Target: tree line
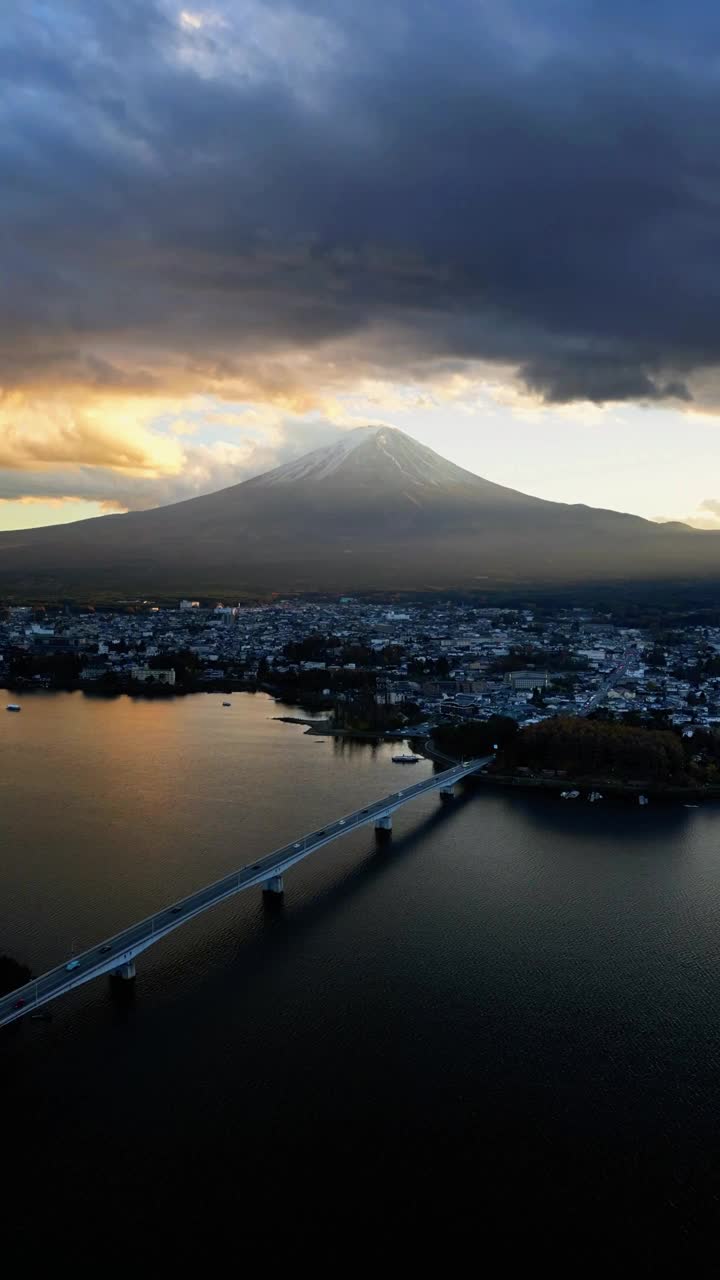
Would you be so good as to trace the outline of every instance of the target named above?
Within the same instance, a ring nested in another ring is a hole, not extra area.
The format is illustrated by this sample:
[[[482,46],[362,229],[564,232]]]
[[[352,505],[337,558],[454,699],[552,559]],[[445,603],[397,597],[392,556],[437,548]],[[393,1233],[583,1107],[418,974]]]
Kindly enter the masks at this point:
[[[670,730],[661,730],[569,717],[557,717],[537,724],[527,726],[505,746],[497,764],[501,771],[509,769],[551,770],[564,773],[575,778],[604,778],[626,781],[637,780],[681,784],[688,781],[689,762],[680,736]]]

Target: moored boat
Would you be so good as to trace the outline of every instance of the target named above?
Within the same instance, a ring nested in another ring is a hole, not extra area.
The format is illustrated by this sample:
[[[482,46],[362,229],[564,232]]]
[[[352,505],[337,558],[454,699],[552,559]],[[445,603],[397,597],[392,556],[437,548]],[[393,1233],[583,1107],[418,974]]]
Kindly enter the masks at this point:
[[[20,712],[22,707],[18,704],[12,703],[6,705],[6,710],[10,712]]]

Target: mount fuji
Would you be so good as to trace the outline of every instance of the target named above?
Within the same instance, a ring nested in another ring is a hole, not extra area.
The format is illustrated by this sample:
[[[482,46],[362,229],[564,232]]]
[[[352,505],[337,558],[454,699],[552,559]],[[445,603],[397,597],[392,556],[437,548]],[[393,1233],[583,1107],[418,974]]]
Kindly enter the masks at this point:
[[[661,524],[609,510],[546,501],[488,481],[448,461],[399,430],[383,426],[352,429],[340,441],[230,488],[161,508],[0,535],[0,593],[31,598],[187,594],[224,597],[251,593],[477,589],[643,580],[720,579],[720,535],[676,523]]]

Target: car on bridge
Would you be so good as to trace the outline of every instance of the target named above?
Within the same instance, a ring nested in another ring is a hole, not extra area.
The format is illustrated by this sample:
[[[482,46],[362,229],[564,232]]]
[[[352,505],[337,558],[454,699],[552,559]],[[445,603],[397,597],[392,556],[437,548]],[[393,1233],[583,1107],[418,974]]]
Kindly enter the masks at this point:
[[[13,995],[0,1007],[0,1025],[13,1020],[14,1014],[25,1007],[55,996],[112,969],[127,970],[123,977],[134,977],[133,956],[136,948],[143,950],[164,935],[166,915],[178,916],[187,912],[190,919],[233,892],[238,892],[267,879],[274,892],[282,892],[280,870],[284,864],[289,865],[298,860],[287,857],[290,845],[209,886],[180,902],[159,912],[149,921],[142,921],[106,943],[96,945],[95,953],[74,955],[75,943],[71,949],[71,959],[62,967],[69,975],[65,980],[54,970],[34,980],[35,993],[29,1000],[18,995],[13,1003]],[[292,848],[304,855],[311,853],[316,845],[340,834],[346,825],[356,825],[359,816],[376,818],[379,824],[389,827],[390,811],[397,807],[391,800],[405,801],[428,790],[451,785],[464,775],[482,767],[493,757],[489,756],[481,760],[465,762],[420,783],[377,800],[346,818],[341,818],[295,842]],[[113,963],[98,963],[97,956],[106,956],[114,952]],[[263,876],[244,876],[243,871],[263,871]]]

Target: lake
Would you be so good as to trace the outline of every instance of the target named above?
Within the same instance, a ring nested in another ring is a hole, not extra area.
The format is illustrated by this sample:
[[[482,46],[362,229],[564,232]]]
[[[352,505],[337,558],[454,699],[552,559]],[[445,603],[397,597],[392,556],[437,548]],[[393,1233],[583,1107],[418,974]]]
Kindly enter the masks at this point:
[[[510,793],[469,783],[450,805],[431,794],[395,814],[393,841],[380,846],[369,828],[337,841],[287,873],[282,904],[266,904],[255,889],[209,912],[137,959],[138,980],[115,992],[103,978],[56,1002],[50,1023],[26,1021],[0,1040],[8,1161],[15,1184],[7,1220],[25,1241],[41,1217],[45,1231],[62,1233],[79,1221],[86,1239],[107,1241],[110,1230],[167,1252],[178,1233],[265,1232],[288,1239],[346,1220],[362,1233],[392,1227],[408,1249],[430,1233],[519,1231],[533,1221],[533,1239],[551,1242],[575,1227],[632,1231],[640,1259],[670,1230],[685,1240],[713,1236],[717,1211],[718,1075],[720,1035],[720,808],[559,801],[558,796]],[[319,740],[271,717],[293,711],[262,694],[204,695],[151,701],[45,692],[24,696],[22,713],[0,717],[0,947],[38,971],[327,820],[432,773],[432,764],[392,765],[396,745]]]

